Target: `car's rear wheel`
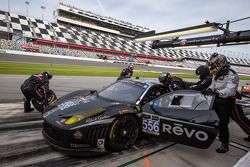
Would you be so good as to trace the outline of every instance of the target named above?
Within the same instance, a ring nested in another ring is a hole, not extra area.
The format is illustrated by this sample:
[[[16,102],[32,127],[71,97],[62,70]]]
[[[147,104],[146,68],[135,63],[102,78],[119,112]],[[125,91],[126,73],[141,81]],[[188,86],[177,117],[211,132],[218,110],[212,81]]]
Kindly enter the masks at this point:
[[[121,116],[113,122],[108,134],[107,139],[107,145],[110,150],[115,151],[121,151],[127,149],[132,146],[135,142],[138,136],[139,130],[139,125],[137,120],[135,116],[131,115],[125,115]]]

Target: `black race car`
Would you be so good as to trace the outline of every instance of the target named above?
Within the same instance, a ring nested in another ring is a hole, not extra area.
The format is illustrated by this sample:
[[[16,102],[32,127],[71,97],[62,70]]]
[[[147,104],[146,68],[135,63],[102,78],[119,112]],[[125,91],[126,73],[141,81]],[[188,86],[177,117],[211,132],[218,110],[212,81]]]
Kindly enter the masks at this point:
[[[87,90],[82,90],[71,93],[60,98],[53,104],[46,108],[43,116],[44,120],[43,129],[43,133],[48,142],[55,147],[73,154],[75,153],[88,151],[97,152],[103,152],[107,150],[120,151],[126,149],[132,145],[133,145],[141,130],[141,107],[153,99],[168,92],[168,88],[159,83],[127,79],[116,82],[99,92]]]
[[[208,99],[198,92],[194,91],[180,91],[170,92],[169,88],[159,83],[155,82],[138,80],[125,79],[116,82],[98,92],[87,90],[82,90],[73,92],[60,98],[56,102],[45,109],[44,115],[43,134],[49,144],[57,148],[70,154],[84,154],[84,152],[91,153],[111,151],[121,151],[126,149],[133,145],[138,136],[145,133],[161,137],[198,148],[208,148],[214,140],[217,134],[218,118],[215,112],[211,110],[213,98]]]

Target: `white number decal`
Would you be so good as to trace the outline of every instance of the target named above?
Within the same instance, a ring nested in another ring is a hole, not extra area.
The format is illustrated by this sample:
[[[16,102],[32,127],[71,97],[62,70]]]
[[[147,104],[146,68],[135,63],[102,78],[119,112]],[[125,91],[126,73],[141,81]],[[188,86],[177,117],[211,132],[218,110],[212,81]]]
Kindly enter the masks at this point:
[[[142,125],[143,123],[143,129],[147,129],[147,120],[143,120]]]
[[[143,131],[144,132],[152,134],[159,135],[159,120],[151,120],[143,119],[142,123],[142,127]]]

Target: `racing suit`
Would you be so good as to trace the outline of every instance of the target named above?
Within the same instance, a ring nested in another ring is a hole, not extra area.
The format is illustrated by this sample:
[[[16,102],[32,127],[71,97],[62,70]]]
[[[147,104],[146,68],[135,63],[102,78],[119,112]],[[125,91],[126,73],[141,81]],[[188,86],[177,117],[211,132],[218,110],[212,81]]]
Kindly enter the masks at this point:
[[[188,87],[187,89],[195,90],[200,91],[202,91],[206,89],[210,86],[212,82],[212,77],[210,76],[205,77],[207,78],[202,79],[199,81],[195,83],[189,83],[187,82]]]
[[[36,74],[32,75],[26,80],[24,82],[21,86],[21,90],[24,96],[25,96],[24,103],[24,111],[27,112],[32,110],[30,102],[32,98],[39,100],[43,100],[43,95],[42,97],[41,93],[37,90],[43,86],[49,87],[49,81],[42,76],[44,75],[39,74]]]
[[[229,139],[229,131],[228,127],[230,116],[230,114],[233,109],[235,105],[235,97],[239,82],[239,78],[236,72],[231,69],[228,69],[225,73],[220,75],[221,76],[213,76],[212,83],[209,88],[213,91],[214,91],[218,92],[215,98],[214,105],[213,107],[217,114],[220,120],[219,127],[219,139],[222,143],[228,147]]]
[[[123,69],[120,75],[120,76],[124,76],[128,78],[132,77],[133,73],[133,70],[128,69],[130,68],[126,68],[124,69]]]
[[[170,83],[170,87],[174,90],[180,90],[188,88],[187,87],[186,84],[187,86],[187,82],[183,81],[181,78],[174,76],[172,76],[171,79]]]
[[[197,83],[183,81],[181,78],[176,77],[172,77],[171,84],[171,88],[174,90],[191,89],[192,90],[202,91],[206,89],[210,86],[212,81],[212,77],[211,76],[207,76],[206,78],[199,80],[201,81],[195,82]]]

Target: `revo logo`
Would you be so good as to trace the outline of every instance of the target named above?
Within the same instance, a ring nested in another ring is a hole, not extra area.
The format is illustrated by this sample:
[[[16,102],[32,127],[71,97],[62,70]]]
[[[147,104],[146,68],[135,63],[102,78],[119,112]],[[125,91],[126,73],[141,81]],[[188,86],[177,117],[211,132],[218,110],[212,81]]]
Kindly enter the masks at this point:
[[[201,141],[206,141],[208,138],[208,134],[206,132],[199,130],[198,131],[195,129],[190,129],[190,130],[187,128],[182,125],[184,124],[180,124],[174,123],[173,126],[169,124],[163,123],[162,127],[162,131],[165,132],[169,133],[170,134],[174,134],[178,136],[182,136],[185,135],[189,138],[191,138],[193,136],[197,139]]]

